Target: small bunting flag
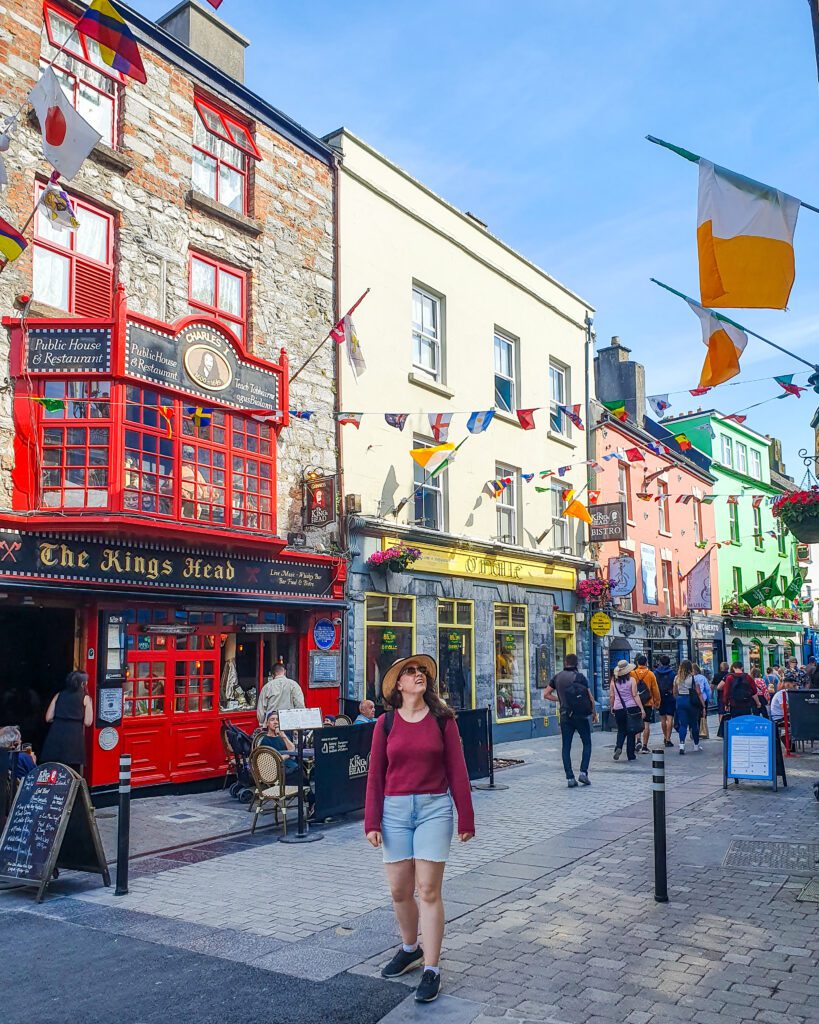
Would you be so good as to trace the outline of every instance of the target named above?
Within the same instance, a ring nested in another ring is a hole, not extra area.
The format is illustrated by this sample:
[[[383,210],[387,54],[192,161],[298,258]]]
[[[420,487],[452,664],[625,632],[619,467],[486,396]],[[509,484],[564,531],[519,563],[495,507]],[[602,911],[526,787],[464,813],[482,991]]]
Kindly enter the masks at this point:
[[[545,493],[550,492],[551,488],[547,487],[541,487],[536,485],[534,490],[538,493]]]
[[[684,434],[674,435],[674,439],[679,447],[681,452],[685,452],[692,449],[693,445],[689,438]]]
[[[783,389],[786,395],[794,395],[801,398],[801,392],[806,391],[807,388],[794,384],[793,381],[794,374],[775,376],[774,379]],[[777,396],[781,398],[786,396]]]
[[[727,500],[727,505],[738,505],[738,495],[728,495]]]
[[[571,486],[563,489],[561,493],[562,500],[567,502],[572,500],[574,496],[574,490]]]
[[[589,505],[596,505],[598,502],[601,494],[601,490],[588,490]]]
[[[340,412],[337,417],[340,425],[351,425],[358,429],[360,428],[361,421],[363,417],[363,413],[355,412]]]
[[[27,246],[27,242],[21,233],[0,216],[0,252],[7,263],[11,263],[18,258]]]
[[[168,439],[173,438],[173,406],[167,406],[159,404],[157,408],[159,413],[165,422],[166,428],[166,435]]]
[[[655,415],[661,416],[671,407],[668,394],[660,394],[658,395],[647,396],[647,399]]]
[[[657,444],[653,442],[647,442],[645,447],[649,450],[654,454],[658,455],[662,455],[663,451],[661,447]]]
[[[680,494],[677,498],[675,503],[680,504],[678,503],[686,504],[690,503],[693,499],[693,494]]]
[[[733,421],[741,425],[747,420],[747,416],[738,414],[732,414],[725,417],[726,420]]]
[[[571,465],[566,465],[558,468],[557,472],[560,477],[562,477],[572,468]]]
[[[290,409],[289,414],[290,418],[295,419],[299,419],[308,421],[315,415],[315,411],[309,411]]]
[[[529,483],[534,479],[535,473],[522,473],[521,475],[523,480],[528,483]]]
[[[764,496],[762,495],[755,495],[752,499],[752,509],[759,509],[762,503]]]
[[[650,502],[653,498],[653,494],[646,492],[637,492],[636,497],[640,500],[646,502]]]
[[[701,504],[709,505],[714,503],[717,499],[717,495],[709,494],[705,494],[700,500]]]
[[[432,435],[437,443],[445,443],[448,437],[448,433],[452,418],[452,413],[429,413],[428,418]]]
[[[571,501],[564,511],[564,517],[570,517],[579,519],[592,526],[592,518],[586,506],[580,501],[576,499]]]
[[[585,429],[580,415],[580,411],[581,405],[578,403],[570,407],[563,405],[558,405],[557,407],[561,413],[567,417],[578,429],[582,431]]]
[[[541,478],[545,478],[555,474],[553,470],[543,470],[545,471],[540,471],[539,475]]]
[[[534,407],[530,409],[520,409],[516,410],[516,415],[521,426],[525,430],[530,430],[535,429],[534,414],[536,410]]]
[[[642,461],[645,461],[643,454],[635,447],[625,450],[625,457],[630,463]]]
[[[691,427],[688,429],[694,430],[701,431],[705,433],[710,439],[715,439],[716,435],[714,429],[710,424],[706,423],[701,425]]]
[[[711,386],[704,386],[693,389],[690,389],[689,393],[693,396],[696,397],[702,396],[708,393],[712,389]]]
[[[192,420],[195,426],[197,436],[202,426],[210,426],[212,419],[212,409],[195,406],[193,407],[185,407],[185,411],[186,417]]]
[[[601,404],[617,419],[624,422],[629,418],[623,400],[616,400],[614,401],[602,402]]]
[[[401,431],[403,431],[409,415],[408,413],[385,413],[385,420],[388,425]]]
[[[65,410],[65,401],[61,399],[36,396],[31,396],[31,400],[40,405],[46,412],[56,412]]]
[[[491,422],[495,414],[493,409],[473,412],[467,422],[467,428],[470,433],[477,434],[485,431]]]

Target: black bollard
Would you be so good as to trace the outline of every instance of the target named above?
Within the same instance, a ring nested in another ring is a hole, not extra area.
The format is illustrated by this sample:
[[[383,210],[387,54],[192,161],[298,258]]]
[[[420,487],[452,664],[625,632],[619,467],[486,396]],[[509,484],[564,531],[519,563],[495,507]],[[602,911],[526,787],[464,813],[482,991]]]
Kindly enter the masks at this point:
[[[667,876],[665,770],[665,749],[652,750],[652,761],[653,775],[652,779],[654,846],[655,901],[662,903],[668,902]]]
[[[282,835],[278,841],[288,844],[320,841],[324,838],[323,834],[308,831],[304,806],[304,759],[303,754],[304,748],[303,737],[305,732],[301,729],[297,729],[297,755],[299,771],[298,777],[297,812],[298,827],[296,835]],[[286,816],[286,808],[283,812]]]
[[[505,785],[495,783],[494,772],[494,753],[492,727],[492,706],[490,702],[487,705],[487,722],[488,744],[489,766],[489,783],[473,783],[472,788],[476,790],[487,790],[498,791],[507,790],[509,787]]]
[[[130,810],[131,788],[131,756],[123,753],[120,757],[119,776],[119,801],[116,885],[115,895],[124,895],[128,893],[129,848],[130,844]]]

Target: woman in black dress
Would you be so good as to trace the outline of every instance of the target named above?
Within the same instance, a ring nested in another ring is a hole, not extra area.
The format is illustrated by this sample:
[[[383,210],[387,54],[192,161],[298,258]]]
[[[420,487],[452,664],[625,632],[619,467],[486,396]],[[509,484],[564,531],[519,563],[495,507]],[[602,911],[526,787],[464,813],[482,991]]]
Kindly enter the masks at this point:
[[[67,676],[64,688],[55,695],[46,711],[45,720],[51,724],[40,758],[41,764],[50,761],[66,764],[81,775],[86,759],[84,730],[93,723],[93,705],[87,693],[88,674],[74,670]]]

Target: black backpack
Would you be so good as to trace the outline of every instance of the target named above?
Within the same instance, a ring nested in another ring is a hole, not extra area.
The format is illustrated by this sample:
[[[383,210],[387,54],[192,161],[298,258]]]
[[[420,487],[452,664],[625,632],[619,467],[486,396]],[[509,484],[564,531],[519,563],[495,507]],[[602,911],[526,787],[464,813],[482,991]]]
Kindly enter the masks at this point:
[[[395,711],[387,711],[384,715],[384,727],[385,743],[393,724],[395,716]],[[446,726],[446,718],[436,716],[436,720],[443,739],[444,738]]]
[[[651,702],[651,692],[649,686],[645,683],[643,679],[639,679],[637,686],[637,692],[644,707]]]
[[[730,692],[730,703],[738,707],[745,707],[751,703],[754,691],[753,686],[746,675],[733,679]]]
[[[590,691],[588,687],[575,680],[564,690],[564,704],[568,718],[581,717],[587,717],[592,714],[593,710]]]
[[[658,686],[662,697],[669,697],[673,696],[674,674],[671,670],[666,671],[659,669],[654,673],[658,681]]]

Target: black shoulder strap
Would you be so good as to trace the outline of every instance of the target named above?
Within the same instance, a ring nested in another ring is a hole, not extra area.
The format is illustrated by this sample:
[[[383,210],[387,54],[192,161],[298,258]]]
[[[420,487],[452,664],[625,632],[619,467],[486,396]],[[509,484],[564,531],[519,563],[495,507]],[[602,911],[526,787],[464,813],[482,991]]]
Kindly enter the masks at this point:
[[[395,713],[394,711],[387,711],[384,716],[384,728],[385,740],[388,736],[393,725]],[[443,717],[438,717],[436,718],[442,738],[445,734],[446,724],[446,719]]]

